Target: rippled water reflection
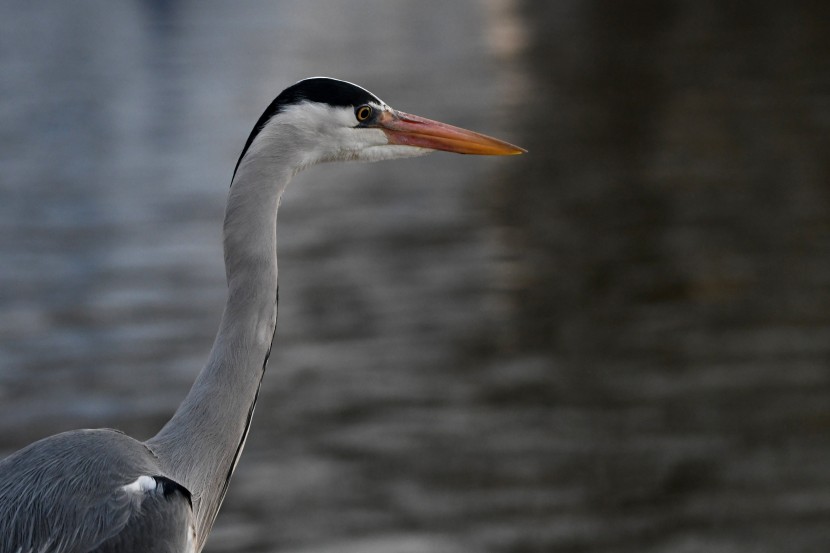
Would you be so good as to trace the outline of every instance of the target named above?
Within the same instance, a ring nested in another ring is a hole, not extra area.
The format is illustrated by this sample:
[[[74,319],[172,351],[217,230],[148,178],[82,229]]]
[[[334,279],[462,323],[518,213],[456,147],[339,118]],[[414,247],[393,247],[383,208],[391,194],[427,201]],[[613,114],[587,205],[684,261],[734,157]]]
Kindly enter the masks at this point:
[[[830,543],[830,479],[828,475],[830,300],[828,160],[827,10],[816,5],[757,6],[751,14],[693,2],[362,2],[138,2],[127,4],[5,5],[0,17],[0,455],[47,434],[83,426],[116,426],[140,438],[153,434],[178,404],[207,355],[225,297],[219,229],[231,170],[250,126],[275,93],[298,78],[323,73],[362,83],[396,107],[502,136],[528,147],[530,155],[508,161],[440,155],[391,163],[318,167],[294,181],[280,213],[281,321],[250,437],[208,551],[396,552],[549,551],[740,551],[825,550]]]

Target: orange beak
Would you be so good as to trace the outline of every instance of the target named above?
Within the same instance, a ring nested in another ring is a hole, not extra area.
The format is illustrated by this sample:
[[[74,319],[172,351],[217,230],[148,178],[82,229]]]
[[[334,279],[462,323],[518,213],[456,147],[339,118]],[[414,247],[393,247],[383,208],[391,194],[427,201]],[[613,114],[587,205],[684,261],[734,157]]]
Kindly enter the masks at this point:
[[[489,155],[516,155],[526,152],[526,150],[498,139],[450,125],[395,110],[391,110],[381,114],[376,124],[387,136],[390,144],[411,146],[464,154]]]

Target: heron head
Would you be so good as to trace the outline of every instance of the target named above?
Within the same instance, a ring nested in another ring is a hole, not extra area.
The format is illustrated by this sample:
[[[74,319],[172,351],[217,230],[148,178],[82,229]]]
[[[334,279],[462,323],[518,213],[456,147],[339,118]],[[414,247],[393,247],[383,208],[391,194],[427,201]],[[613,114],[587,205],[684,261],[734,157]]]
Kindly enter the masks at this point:
[[[493,155],[513,155],[523,153],[523,149],[503,141],[470,131],[393,109],[371,92],[349,82],[325,77],[316,77],[299,81],[279,94],[258,120],[245,145],[236,167],[251,149],[256,148],[257,142],[267,143],[269,138],[280,137],[283,150],[290,145],[280,156],[293,156],[290,161],[300,168],[326,161],[347,160],[373,161],[416,156],[438,150],[466,154]]]

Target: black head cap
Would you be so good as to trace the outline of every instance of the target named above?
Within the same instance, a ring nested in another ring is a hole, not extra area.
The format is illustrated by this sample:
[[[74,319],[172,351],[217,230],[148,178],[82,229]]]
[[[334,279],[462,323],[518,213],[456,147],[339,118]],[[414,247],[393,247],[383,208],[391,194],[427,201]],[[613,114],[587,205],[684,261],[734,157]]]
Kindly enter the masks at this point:
[[[337,107],[354,107],[371,102],[382,104],[381,100],[371,93],[361,87],[345,81],[324,77],[315,77],[302,80],[282,91],[272,103],[266,112],[272,108],[279,110],[287,106],[305,101],[324,103]]]
[[[306,101],[328,104],[334,107],[356,107],[371,102],[378,104],[384,104],[380,99],[368,91],[354,84],[341,80],[325,77],[313,77],[298,82],[282,91],[271,103],[262,114],[256,123],[247,140],[235,167],[234,174],[245,154],[256,137],[265,126],[271,118],[283,111],[288,107]]]

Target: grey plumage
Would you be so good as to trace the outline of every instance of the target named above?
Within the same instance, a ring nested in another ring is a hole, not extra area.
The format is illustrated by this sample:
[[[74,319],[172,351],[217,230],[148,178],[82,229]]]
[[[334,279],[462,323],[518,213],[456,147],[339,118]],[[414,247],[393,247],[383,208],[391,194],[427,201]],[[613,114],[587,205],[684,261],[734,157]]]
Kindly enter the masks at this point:
[[[303,80],[282,92],[258,120],[235,167],[224,222],[224,248],[228,295],[220,327],[207,362],[176,413],[157,435],[142,443],[115,430],[79,430],[42,439],[0,461],[0,553],[199,553],[207,540],[243,448],[276,329],[277,307],[276,213],[285,187],[298,171],[322,161],[349,160],[373,161],[420,155],[435,150],[494,155],[518,154],[521,148],[481,135],[393,110],[375,96],[356,85],[332,79],[316,78]]]
[[[71,430],[36,442],[0,461],[0,518],[3,522],[0,553],[59,552],[72,553],[130,551],[182,552],[187,550],[187,528],[193,525],[189,492],[164,476],[157,460],[144,444],[115,430]],[[142,475],[158,475],[157,488],[150,493],[125,489],[125,485],[135,481]]]

